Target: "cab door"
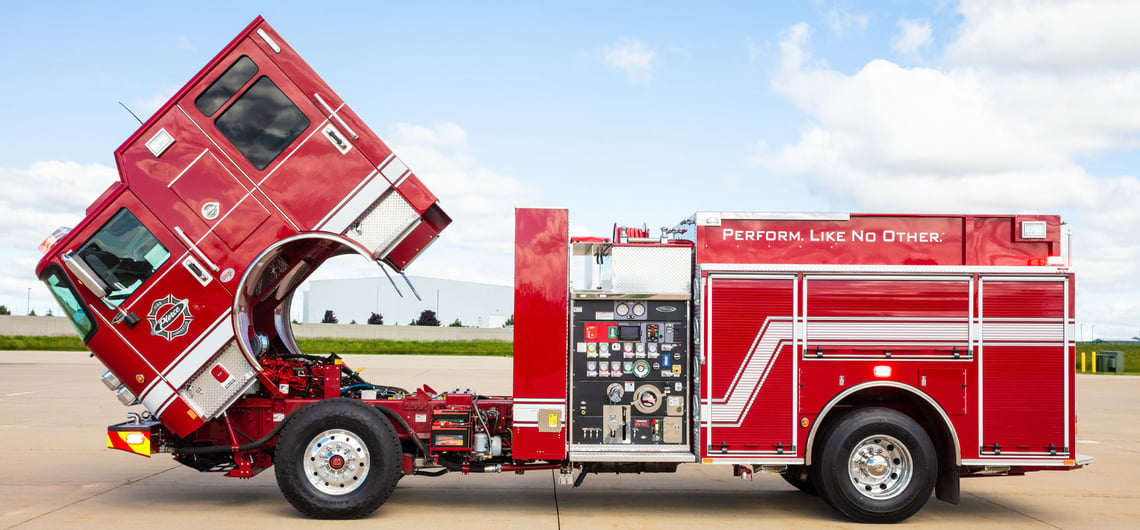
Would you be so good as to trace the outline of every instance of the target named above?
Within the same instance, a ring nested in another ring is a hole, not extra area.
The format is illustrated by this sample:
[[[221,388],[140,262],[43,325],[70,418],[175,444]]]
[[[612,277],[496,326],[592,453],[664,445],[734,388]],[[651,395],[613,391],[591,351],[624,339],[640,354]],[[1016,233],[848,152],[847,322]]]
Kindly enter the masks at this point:
[[[92,348],[152,413],[161,416],[181,392],[188,402],[187,383],[200,374],[225,347],[233,345],[234,332],[229,318],[232,296],[206,269],[205,265],[131,193],[126,192],[110,203],[92,222],[93,231],[74,250],[74,255],[92,270],[108,287],[107,297],[89,306],[99,323],[101,338]],[[225,371],[235,378],[228,386],[240,386],[247,370],[239,366]],[[210,406],[191,404],[190,409],[201,419],[208,419],[214,412]],[[124,315],[135,315],[140,319],[132,327]]]
[[[351,135],[329,119],[313,100],[324,101],[332,97],[304,93],[275,62],[276,52],[266,49],[255,33],[233,48],[198,85],[179,101],[179,107],[210,140],[212,159],[233,173],[238,180],[261,192],[268,210],[280,214],[295,231],[313,230],[351,192],[365,180],[379,175],[375,166],[353,145]],[[236,214],[248,220],[232,224],[230,230],[256,222],[262,211],[252,203]],[[186,192],[210,190],[209,182],[205,185]],[[389,182],[379,177],[380,185],[386,188]],[[229,238],[241,238],[240,233]]]

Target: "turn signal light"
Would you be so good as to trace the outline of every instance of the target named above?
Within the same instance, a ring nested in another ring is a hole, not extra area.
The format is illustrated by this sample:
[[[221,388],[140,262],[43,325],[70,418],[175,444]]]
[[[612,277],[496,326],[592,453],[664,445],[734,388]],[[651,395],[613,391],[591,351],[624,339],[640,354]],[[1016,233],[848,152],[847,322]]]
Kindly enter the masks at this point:
[[[873,368],[873,375],[878,378],[887,378],[891,377],[892,371],[892,367],[888,365],[878,365]]]

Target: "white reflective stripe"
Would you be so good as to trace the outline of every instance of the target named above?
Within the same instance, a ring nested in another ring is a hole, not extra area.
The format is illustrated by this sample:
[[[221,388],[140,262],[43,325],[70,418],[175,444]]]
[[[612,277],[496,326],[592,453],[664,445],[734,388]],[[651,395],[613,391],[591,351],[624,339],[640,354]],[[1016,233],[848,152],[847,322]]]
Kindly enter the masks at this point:
[[[558,403],[540,404],[514,403],[512,407],[513,415],[513,424],[516,426],[532,426],[539,424],[539,410],[556,409],[562,410],[566,402],[562,401]]]
[[[889,342],[925,342],[956,341],[967,342],[969,338],[969,322],[964,318],[959,322],[917,322],[895,321],[873,322],[840,322],[822,321],[813,319],[808,327],[805,340],[810,343],[817,341],[831,341],[842,340],[848,342],[860,342],[871,341],[876,343]]]
[[[235,336],[231,327],[223,323],[216,326],[206,334],[198,344],[194,346],[175,364],[163,375],[174,387],[180,387],[202,368],[204,364],[228,343]]]
[[[1049,323],[1031,322],[996,322],[987,319],[981,327],[981,337],[982,341],[992,346],[996,342],[1024,342],[1031,341],[1054,342],[1064,342],[1065,326],[1061,319]]]
[[[700,270],[710,272],[827,272],[850,273],[885,273],[914,274],[918,280],[919,275],[947,273],[1010,274],[1039,274],[1043,276],[1016,277],[1016,281],[1061,281],[1059,274],[1069,274],[1068,269],[1063,267],[1039,266],[986,266],[964,265],[844,265],[822,264],[744,264],[722,263],[700,263]],[[1008,279],[1004,277],[991,276],[988,280]]]
[[[393,157],[389,163],[381,168],[381,172],[392,184],[397,184],[401,176],[408,172],[407,166],[397,157]]]
[[[140,400],[147,410],[158,417],[164,409],[167,402],[174,394],[174,390],[169,384],[161,383],[156,385],[146,394]]]
[[[373,172],[366,178],[365,183],[357,193],[346,202],[345,206],[331,216],[328,221],[316,229],[340,234],[345,232],[354,221],[358,218],[386,191],[390,188],[390,184],[385,180],[377,177],[379,172]]]

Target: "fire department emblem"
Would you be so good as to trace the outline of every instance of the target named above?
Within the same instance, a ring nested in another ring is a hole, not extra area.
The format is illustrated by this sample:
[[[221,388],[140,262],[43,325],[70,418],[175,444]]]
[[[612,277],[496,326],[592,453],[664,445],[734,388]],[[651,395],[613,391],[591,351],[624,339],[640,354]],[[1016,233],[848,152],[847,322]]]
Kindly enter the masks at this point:
[[[148,314],[147,318],[151,326],[151,334],[164,337],[167,341],[186,334],[193,317],[190,312],[187,298],[180,300],[168,294],[165,298],[154,301]]]

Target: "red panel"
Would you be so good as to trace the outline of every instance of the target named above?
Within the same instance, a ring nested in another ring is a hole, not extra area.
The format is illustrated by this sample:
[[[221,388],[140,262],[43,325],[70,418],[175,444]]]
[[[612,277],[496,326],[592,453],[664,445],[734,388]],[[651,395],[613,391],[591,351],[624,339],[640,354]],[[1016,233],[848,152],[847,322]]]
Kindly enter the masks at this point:
[[[426,223],[421,223],[410,232],[384,259],[398,271],[401,271],[429,245],[433,242],[438,235],[438,231]]]
[[[910,317],[915,318],[950,317],[967,318],[969,314],[969,282],[963,281],[878,280],[870,278],[857,280],[809,280],[807,290],[807,305],[811,317]]]
[[[230,249],[237,248],[270,215],[257,199],[248,195],[248,189],[215,158],[212,153],[205,153],[169,186],[205,224],[211,226],[216,234],[222,238]],[[188,234],[196,240],[198,234]],[[216,209],[210,210],[211,205]]]
[[[1059,235],[1060,231],[1060,219],[1056,216],[1018,216],[1013,219],[1009,217],[980,217],[973,220],[972,236],[967,245],[967,257],[974,263],[989,265],[1026,266],[1030,259],[1043,258],[1060,253]],[[1041,220],[1046,222],[1047,240],[1025,240],[1020,238],[1020,220]]]
[[[564,210],[540,209],[516,209],[514,366],[513,379],[516,410],[529,399],[563,400],[557,407],[566,412],[568,322],[568,212]],[[560,459],[565,457],[564,430],[556,433],[541,433],[535,428],[515,428],[513,454],[516,459]]]
[[[437,202],[437,197],[413,174],[409,174],[407,178],[399,185],[398,190],[412,207],[418,212],[423,212],[428,209],[431,205]]]
[[[1065,427],[1071,420],[1065,398],[1072,399],[1071,388],[1066,388],[1066,381],[1072,381],[1073,365],[1067,361],[1071,349],[1064,343],[1065,283],[1061,281],[1026,281],[985,279],[981,284],[982,345],[980,363],[982,430],[979,443],[987,454],[992,454],[994,444],[1000,445],[1002,454],[1023,453],[1045,453],[1051,443],[1060,455],[1063,447],[1071,447],[1071,440],[1066,440]]]
[[[1025,282],[983,281],[983,310],[985,318],[1047,318],[1060,319],[1064,317],[1064,306],[1062,302],[1064,294],[1064,283],[1059,281]]]
[[[700,219],[696,230],[698,263],[745,263],[891,265],[1027,265],[1030,259],[1042,259],[1060,252],[1060,219],[1056,216],[1005,216],[997,217],[851,214],[846,220],[800,219],[741,219],[726,215],[717,226],[704,226],[705,219]],[[1020,222],[1026,220],[1046,221],[1047,237],[1042,240],[1024,240],[1020,238]]]
[[[791,263],[938,265],[962,265],[962,219],[955,217],[898,216],[852,216],[848,220],[810,220],[724,219],[720,226],[698,226],[698,262],[725,263]]]
[[[783,454],[794,455],[793,387],[795,354],[792,341],[792,327],[794,279],[737,279],[713,276],[709,278],[708,357],[706,376],[711,392],[710,414],[711,434],[703,452],[712,458],[720,455],[751,456]]]
[[[988,449],[996,443],[1000,445],[1003,454],[1018,452],[1042,452],[1053,443],[1059,452],[1068,444],[1064,435],[1065,416],[1064,403],[1064,372],[1067,368],[1062,347],[999,347],[985,346],[982,355],[982,402],[983,428],[981,444]]]
[[[967,414],[967,370],[963,368],[920,368],[918,388],[930,396],[949,416]]]

